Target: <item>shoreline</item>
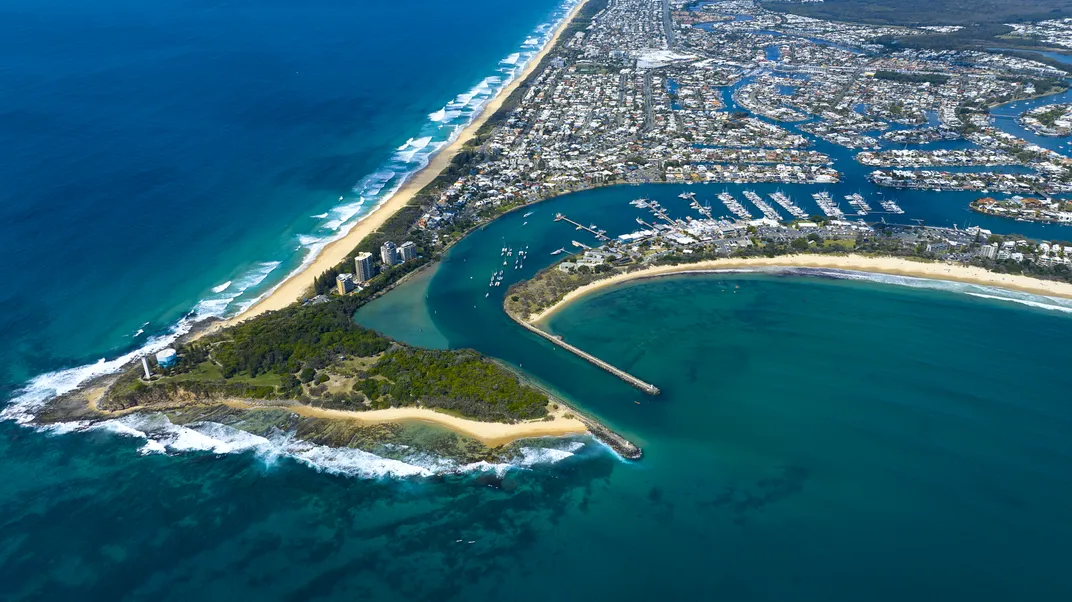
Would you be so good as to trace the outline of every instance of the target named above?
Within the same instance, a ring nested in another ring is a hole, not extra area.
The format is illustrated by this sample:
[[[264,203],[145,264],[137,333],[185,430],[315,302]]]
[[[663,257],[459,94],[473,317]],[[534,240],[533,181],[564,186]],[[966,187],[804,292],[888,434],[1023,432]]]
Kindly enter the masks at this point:
[[[488,447],[498,447],[521,439],[589,434],[598,437],[598,429],[607,429],[548,393],[549,404],[557,404],[558,408],[548,410],[552,420],[538,419],[513,423],[487,422],[421,407],[400,407],[377,410],[355,411],[319,407],[288,401],[262,401],[232,398],[203,402],[208,405],[222,404],[240,411],[283,410],[308,418],[317,418],[335,421],[354,421],[368,424],[425,422],[434,424],[477,440]],[[165,412],[204,404],[173,402],[113,410],[100,409],[98,402],[106,393],[115,379],[115,375],[107,375],[95,380],[92,385],[53,400],[54,409],[58,414],[49,419],[32,421],[40,426],[58,423],[109,420],[133,414],[152,412]]]
[[[235,316],[219,321],[211,330],[227,327],[267,312],[281,309],[301,299],[303,295],[313,284],[315,277],[342,262],[351,251],[365,238],[380,228],[385,222],[408,204],[423,189],[439,176],[474,135],[502,106],[505,101],[536,69],[543,60],[557,44],[562,33],[576,17],[587,0],[580,0],[561,21],[547,42],[529,61],[522,72],[483,107],[480,112],[455,138],[451,143],[435,154],[426,166],[416,172],[388,199],[356,223],[344,236],[327,244],[308,265],[291,274],[269,293]]]
[[[522,439],[541,437],[556,437],[590,433],[587,424],[575,417],[568,418],[564,415],[572,410],[560,404],[558,410],[553,410],[548,414],[554,417],[552,421],[539,420],[515,423],[483,422],[425,408],[402,407],[379,410],[355,411],[315,407],[302,404],[256,403],[237,401],[224,402],[230,407],[250,411],[276,409],[291,411],[301,416],[334,420],[354,420],[368,424],[418,422],[432,423],[473,438],[490,447],[495,447]]]
[[[524,320],[529,324],[540,323],[570,304],[597,291],[632,281],[681,274],[745,268],[821,268],[911,277],[931,280],[959,282],[1072,300],[1072,283],[1042,280],[1021,275],[1001,274],[973,266],[963,266],[941,262],[925,263],[892,256],[870,257],[856,254],[835,256],[819,255],[789,255],[784,257],[711,260],[688,264],[656,266],[616,275],[590,283],[569,292],[555,304]]]

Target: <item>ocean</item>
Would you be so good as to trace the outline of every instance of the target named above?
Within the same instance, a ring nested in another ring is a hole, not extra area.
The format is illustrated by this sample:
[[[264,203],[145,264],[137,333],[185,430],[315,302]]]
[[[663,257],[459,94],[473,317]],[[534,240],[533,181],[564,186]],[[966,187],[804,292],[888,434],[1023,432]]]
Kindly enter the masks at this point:
[[[555,250],[591,240],[552,219],[560,211],[617,235],[636,228],[632,197],[654,197],[674,215],[688,215],[684,189],[706,198],[742,186],[650,186],[588,190],[513,213],[460,241],[440,265],[359,311],[356,320],[406,342],[433,347],[470,347],[506,361],[623,433],[646,450],[642,462],[625,462],[588,437],[529,442],[513,466],[446,467],[439,458],[393,460],[207,425],[176,427],[160,420],[115,422],[98,429],[39,431],[0,421],[0,598],[16,600],[263,600],[702,599],[755,600],[1070,599],[1072,480],[1067,336],[1072,304],[976,286],[818,271],[670,277],[606,290],[554,314],[546,326],[584,349],[662,388],[653,398],[514,326],[499,310],[507,285],[552,263]],[[0,393],[21,403],[75,382],[201,316],[235,311],[271,286],[388,193],[402,174],[419,166],[524,60],[565,7],[555,2],[390,3],[235,1],[75,2],[13,0],[0,9],[0,116],[1,163],[0,256],[8,287],[0,296]],[[905,193],[897,198],[910,217],[1011,231],[1010,223],[966,213],[963,194]],[[503,245],[530,252],[520,270],[501,266]],[[1060,227],[1014,224],[1026,236],[1063,237]],[[811,211],[810,187],[799,187],[794,199]],[[870,190],[855,178],[830,191]],[[488,289],[487,278],[505,268],[504,286]]]
[[[8,394],[34,376],[122,355],[183,327],[191,319],[236,313],[369,212],[460,129],[537,51],[572,2],[535,0],[509,5],[489,0],[454,3],[414,0],[387,3],[317,0],[297,4],[280,0],[166,0],[148,3],[11,0],[0,7],[0,142],[5,151],[0,171],[0,269],[5,285],[0,301],[0,394]],[[39,383],[42,388],[73,382],[79,377],[71,373]]]

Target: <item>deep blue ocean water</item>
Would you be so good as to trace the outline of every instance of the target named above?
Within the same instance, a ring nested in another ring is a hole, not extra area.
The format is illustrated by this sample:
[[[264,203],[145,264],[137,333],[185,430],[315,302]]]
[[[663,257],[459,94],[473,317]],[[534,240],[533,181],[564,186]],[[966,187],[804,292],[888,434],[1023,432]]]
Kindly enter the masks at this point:
[[[474,347],[514,365],[643,445],[645,460],[628,464],[585,437],[549,460],[509,471],[501,481],[482,473],[382,479],[362,456],[280,455],[278,446],[181,434],[186,454],[166,455],[116,427],[61,435],[0,423],[0,600],[84,600],[470,600],[713,599],[742,600],[1069,599],[1072,415],[1067,403],[1069,307],[1026,295],[892,278],[873,281],[753,274],[671,278],[609,290],[556,314],[548,328],[664,389],[654,399],[511,325],[499,309],[506,285],[551,263],[551,251],[585,238],[551,219],[558,210],[619,234],[635,228],[631,197],[657,198],[673,215],[688,215],[682,189],[707,197],[741,186],[611,188],[569,195],[505,217],[456,245],[441,265],[358,312],[358,320],[415,345]],[[400,170],[412,168],[480,103],[559,7],[555,2],[497,3],[367,2],[30,2],[16,0],[0,6],[0,149],[0,264],[7,286],[0,296],[0,394],[36,375],[128,351],[193,309],[207,315],[243,303],[300,263],[300,257],[380,199]],[[966,213],[967,195],[905,193],[897,196],[909,215],[942,224],[971,222],[1008,232],[1009,223]],[[486,285],[503,245],[530,247],[530,260],[492,292]],[[831,192],[870,191],[842,150],[838,162],[852,177]],[[1015,224],[1026,235],[1057,238],[1060,228]],[[793,196],[811,211],[810,187],[799,187]]]

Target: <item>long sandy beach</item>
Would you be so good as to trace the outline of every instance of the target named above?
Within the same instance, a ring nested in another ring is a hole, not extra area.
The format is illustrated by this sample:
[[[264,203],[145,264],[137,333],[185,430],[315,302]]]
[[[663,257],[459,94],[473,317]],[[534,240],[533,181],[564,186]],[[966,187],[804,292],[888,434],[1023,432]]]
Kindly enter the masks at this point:
[[[552,420],[536,420],[511,424],[479,421],[463,418],[429,409],[406,407],[364,411],[351,411],[320,408],[299,404],[276,405],[268,404],[253,404],[242,401],[232,401],[228,405],[245,409],[286,409],[302,416],[338,420],[355,420],[368,423],[401,422],[430,422],[472,437],[489,446],[498,446],[520,439],[538,437],[561,436],[589,432],[582,420],[568,416],[570,409],[561,405],[550,413]]]
[[[506,98],[528,78],[551,49],[555,47],[560,36],[584,4],[583,0],[575,6],[567,17],[563,19],[548,42],[527,64],[522,73],[487,104],[480,113],[457,137],[452,143],[434,156],[427,166],[415,174],[390,198],[362,219],[343,237],[325,246],[319,255],[303,269],[293,274],[270,293],[240,314],[220,324],[219,327],[224,327],[266,312],[280,309],[300,299],[312,287],[315,277],[343,261],[361,240],[381,227],[387,220],[410,202],[418,192],[430,183],[439,175],[486,121],[500,109]]]
[[[539,322],[574,301],[599,290],[634,280],[684,273],[746,268],[778,268],[807,267],[846,270],[968,283],[1054,297],[1072,299],[1072,284],[1038,279],[1020,275],[1001,274],[977,267],[939,262],[920,262],[898,257],[874,257],[859,255],[834,256],[824,255],[792,255],[782,257],[714,260],[680,265],[656,266],[628,273],[619,274],[591,283],[569,292],[558,303],[528,318],[529,323]]]

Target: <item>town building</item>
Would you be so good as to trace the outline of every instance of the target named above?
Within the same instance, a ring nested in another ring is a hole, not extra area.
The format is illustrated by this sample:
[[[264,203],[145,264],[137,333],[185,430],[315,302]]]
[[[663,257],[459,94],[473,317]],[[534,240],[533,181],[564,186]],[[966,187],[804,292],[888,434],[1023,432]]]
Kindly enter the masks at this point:
[[[355,273],[354,280],[358,283],[363,283],[369,280],[375,275],[372,260],[372,254],[368,252],[360,252],[355,258]]]
[[[345,273],[337,275],[337,289],[339,294],[347,294],[351,292],[355,289],[354,274]]]
[[[998,250],[996,244],[988,244],[980,247],[977,252],[978,256],[988,259],[993,260],[997,258]]]
[[[404,262],[416,259],[417,255],[415,242],[410,241],[405,241],[398,249],[397,254],[401,262]]]
[[[386,241],[381,247],[381,260],[384,266],[392,266],[400,263],[396,245],[390,241]]]

